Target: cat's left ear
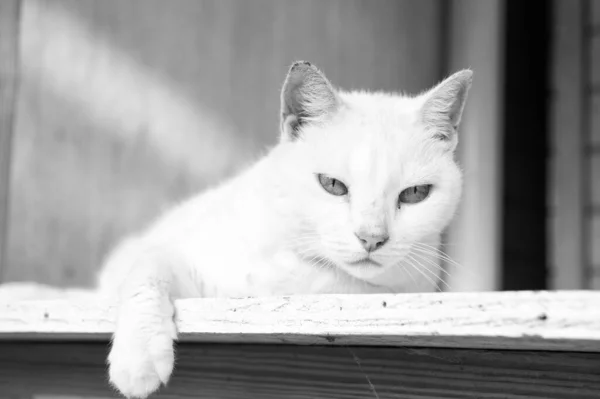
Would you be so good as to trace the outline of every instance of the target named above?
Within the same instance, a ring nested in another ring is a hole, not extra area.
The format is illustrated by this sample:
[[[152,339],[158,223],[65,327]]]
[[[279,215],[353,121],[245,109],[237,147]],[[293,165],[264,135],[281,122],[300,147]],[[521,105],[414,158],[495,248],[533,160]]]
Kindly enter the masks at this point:
[[[432,133],[435,138],[446,141],[456,142],[456,134],[467,98],[468,92],[472,83],[473,72],[469,69],[465,69],[454,74],[449,77],[425,94],[425,100],[421,110],[421,118],[427,130]]]
[[[294,140],[298,138],[300,128],[305,124],[323,121],[338,108],[339,100],[335,90],[322,72],[314,65],[305,61],[297,61],[290,68],[281,92],[281,141]]]

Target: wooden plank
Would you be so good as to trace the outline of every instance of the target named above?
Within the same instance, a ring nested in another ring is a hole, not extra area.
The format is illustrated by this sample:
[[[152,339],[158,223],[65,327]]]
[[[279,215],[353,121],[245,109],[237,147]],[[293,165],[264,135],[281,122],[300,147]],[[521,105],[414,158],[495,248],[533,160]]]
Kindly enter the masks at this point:
[[[585,267],[583,259],[583,225],[584,186],[582,161],[584,144],[583,123],[584,91],[587,82],[583,74],[583,22],[582,2],[553,0],[552,29],[554,38],[551,51],[552,87],[554,92],[553,111],[551,115],[551,138],[555,156],[550,169],[551,188],[554,192],[557,202],[550,233],[553,237],[550,256],[551,262],[549,289],[578,289],[585,288]]]
[[[596,272],[600,272],[600,213],[595,213],[591,218],[590,223],[590,227],[588,237],[588,243],[589,255],[590,263],[592,267]]]
[[[550,140],[548,121],[549,45],[548,34],[550,27],[551,2],[515,2],[507,1],[505,7],[504,24],[509,27],[504,35],[502,74],[503,78],[501,143],[502,147],[500,182],[501,226],[501,290],[532,290],[547,289],[548,249],[547,237],[548,212],[546,203],[548,199],[547,174],[548,144]]]
[[[600,90],[600,24],[598,28],[598,33],[590,37],[590,47],[591,56],[590,54],[591,63],[590,67],[591,79],[591,87],[596,91]]]
[[[8,206],[10,187],[11,154],[12,148],[13,124],[18,76],[18,60],[19,14],[20,0],[8,0],[0,2],[0,282],[2,281],[6,265],[6,244],[8,229]]]
[[[589,287],[593,290],[600,290],[600,268],[595,268],[594,270],[593,268],[593,273],[591,287]]]
[[[484,291],[500,289],[500,201],[502,197],[499,185],[501,166],[501,115],[503,63],[502,58],[504,1],[458,0],[451,3],[448,69],[455,70],[469,67],[474,70],[474,79],[460,127],[457,157],[464,170],[464,192],[459,210],[448,232],[448,252],[455,261],[464,266],[459,268],[447,265],[450,272],[448,282],[453,291]]]
[[[592,147],[600,149],[600,85],[599,90],[594,93],[590,100],[591,104],[590,126],[590,130],[589,134],[590,138],[590,143]],[[598,64],[598,68],[600,71],[600,61]]]
[[[595,32],[600,33],[600,2],[597,0],[588,0],[591,10],[591,24]]]
[[[206,342],[323,345],[396,346],[537,350],[582,351],[600,352],[600,292],[520,292],[372,295],[335,295],[232,299],[189,299],[176,301],[178,330],[182,341]],[[69,300],[40,301],[32,300],[0,302],[0,339],[49,339],[58,340],[107,339],[113,330],[114,309],[105,302],[89,298],[73,299]]]
[[[591,204],[594,209],[600,210],[600,151],[591,155],[589,164],[590,170],[589,172],[591,189]]]
[[[251,398],[335,399],[434,398],[543,398],[548,399],[577,398],[596,399],[600,393],[600,358],[598,354],[430,349],[398,348],[367,348],[271,346],[181,344],[179,348],[177,367],[168,387],[162,389],[156,398],[175,398],[186,397],[220,399]],[[20,395],[51,394],[116,397],[115,392],[107,385],[104,361],[107,351],[107,343],[28,343],[0,342],[0,391],[5,395]]]

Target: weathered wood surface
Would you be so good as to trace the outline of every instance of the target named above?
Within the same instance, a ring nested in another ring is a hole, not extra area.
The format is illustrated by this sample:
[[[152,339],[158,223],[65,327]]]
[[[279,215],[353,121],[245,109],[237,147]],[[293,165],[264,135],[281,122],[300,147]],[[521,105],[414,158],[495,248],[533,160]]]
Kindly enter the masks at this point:
[[[600,390],[600,292],[521,292],[327,296],[227,299],[193,299],[176,301],[177,321],[182,340],[177,344],[177,368],[168,386],[155,397],[172,398],[189,397],[223,399],[246,398],[311,398],[598,398]],[[62,292],[47,290],[40,296],[70,299],[12,301],[0,294],[0,392],[2,397],[115,397],[116,393],[107,384],[105,363],[109,336],[113,329],[114,307],[102,303],[93,293]]]
[[[178,345],[178,357],[176,369],[170,384],[155,398],[268,399],[283,398],[304,399],[327,398],[361,399],[370,398],[483,398],[493,399],[557,398],[584,398],[595,399],[600,396],[600,354],[593,353],[459,350],[446,349],[314,347],[281,345],[212,345],[187,343]],[[4,397],[12,395],[21,398],[37,395],[70,395],[100,397],[116,397],[106,382],[105,359],[108,347],[106,343],[0,342],[0,391]]]
[[[433,294],[293,296],[287,297],[231,299],[189,299],[176,301],[176,318],[181,341],[233,343],[252,343],[322,345],[393,346],[573,351],[600,352],[600,292],[558,292],[439,293]],[[0,302],[0,339],[49,339],[56,340],[107,339],[114,328],[114,308],[96,299],[83,297],[79,299],[42,301],[33,300]]]

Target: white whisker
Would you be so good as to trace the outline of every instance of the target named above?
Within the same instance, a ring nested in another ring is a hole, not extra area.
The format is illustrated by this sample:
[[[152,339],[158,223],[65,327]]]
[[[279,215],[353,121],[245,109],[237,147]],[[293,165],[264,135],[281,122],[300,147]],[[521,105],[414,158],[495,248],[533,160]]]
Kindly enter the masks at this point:
[[[413,262],[417,262],[418,264],[418,261],[414,260],[410,255],[406,258],[411,261],[412,261],[412,262],[408,262],[406,263],[410,266],[415,270],[428,281],[431,285],[437,287],[435,288],[439,290],[438,284],[429,276],[423,272],[420,268],[416,266],[412,263]]]

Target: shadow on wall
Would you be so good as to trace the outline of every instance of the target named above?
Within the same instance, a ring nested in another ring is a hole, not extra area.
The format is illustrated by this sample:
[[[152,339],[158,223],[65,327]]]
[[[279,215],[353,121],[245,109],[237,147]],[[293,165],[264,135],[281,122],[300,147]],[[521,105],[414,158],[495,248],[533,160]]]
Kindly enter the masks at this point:
[[[9,265],[23,265],[31,274],[23,274],[23,267],[18,269],[20,279],[41,280],[57,284],[76,278],[82,267],[94,268],[117,236],[138,227],[171,202],[230,173],[231,168],[250,156],[239,135],[217,115],[181,93],[173,82],[137,62],[84,25],[81,20],[56,4],[44,2],[27,6],[24,14],[21,61],[22,79],[13,153],[9,253]]]
[[[279,90],[288,65],[295,59],[310,59],[322,67],[336,84],[346,88],[365,88],[417,92],[430,86],[440,78],[440,4],[435,0],[417,2],[384,0],[368,5],[358,0],[313,1],[273,0],[242,2],[231,0],[165,2],[161,0],[134,0],[123,2],[102,2],[90,0],[30,0],[23,3],[21,27],[21,62],[22,74],[13,146],[7,268],[2,277],[4,281],[30,280],[57,285],[87,285],[109,247],[124,234],[142,227],[170,203],[215,183],[251,162],[277,138]]]

